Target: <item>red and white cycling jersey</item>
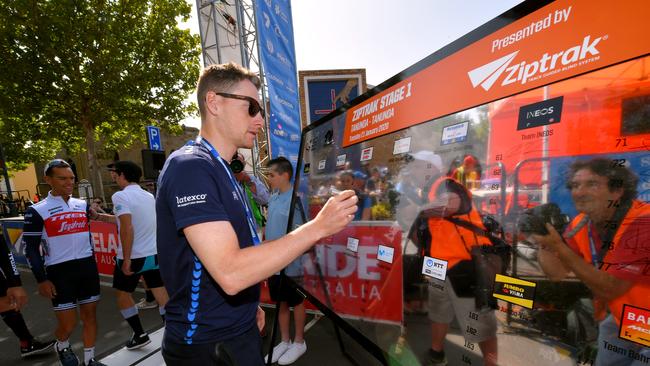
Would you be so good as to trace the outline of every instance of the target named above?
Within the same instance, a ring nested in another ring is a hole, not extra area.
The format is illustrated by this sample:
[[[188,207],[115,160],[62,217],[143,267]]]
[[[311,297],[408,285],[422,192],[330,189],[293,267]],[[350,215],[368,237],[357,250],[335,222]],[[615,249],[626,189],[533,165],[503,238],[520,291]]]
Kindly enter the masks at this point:
[[[48,194],[47,198],[32,206],[26,211],[23,235],[25,241],[40,241],[46,266],[76,259],[85,258],[93,255],[92,245],[89,230],[89,223],[87,213],[87,203],[83,200],[70,197],[67,203],[59,196]]]

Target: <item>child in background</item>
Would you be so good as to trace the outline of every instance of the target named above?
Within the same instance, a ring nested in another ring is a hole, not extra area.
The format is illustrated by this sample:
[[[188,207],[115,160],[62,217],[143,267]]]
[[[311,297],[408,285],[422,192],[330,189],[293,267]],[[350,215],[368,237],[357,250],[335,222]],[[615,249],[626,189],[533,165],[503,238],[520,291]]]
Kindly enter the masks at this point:
[[[279,272],[268,280],[271,297],[273,301],[280,301],[279,322],[281,337],[281,342],[273,348],[272,363],[278,362],[279,365],[288,365],[294,362],[305,353],[307,348],[304,338],[304,329],[306,314],[302,296],[287,284],[280,285],[281,277]],[[268,179],[270,187],[273,191],[268,206],[268,216],[266,228],[266,240],[273,240],[286,235],[292,194],[291,178],[293,174],[293,168],[290,162],[284,157],[279,157],[270,161],[267,165],[269,169]],[[301,256],[285,267],[285,275],[300,283],[302,272]],[[292,343],[290,336],[290,307],[294,308],[295,335]],[[294,227],[302,223],[300,215],[294,215]]]

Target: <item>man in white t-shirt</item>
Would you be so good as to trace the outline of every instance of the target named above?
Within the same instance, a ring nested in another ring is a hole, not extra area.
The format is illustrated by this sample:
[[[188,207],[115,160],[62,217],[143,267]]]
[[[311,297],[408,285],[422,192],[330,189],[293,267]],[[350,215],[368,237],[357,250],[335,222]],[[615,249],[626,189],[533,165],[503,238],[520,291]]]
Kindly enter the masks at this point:
[[[130,161],[119,161],[108,166],[113,180],[122,190],[115,193],[112,197],[114,215],[100,214],[95,213],[95,218],[101,221],[117,222],[121,244],[118,248],[116,264],[114,272],[113,286],[117,291],[117,303],[121,313],[134,331],[134,335],[126,344],[126,349],[134,349],[142,347],[150,342],[149,336],[143,329],[134,300],[131,295],[137,286],[141,276],[144,280],[147,286],[153,293],[159,305],[159,311],[164,320],[164,307],[168,299],[168,295],[163,285],[159,270],[156,243],[156,222],[155,199],[153,195],[140,187],[138,183],[142,175],[142,169]]]

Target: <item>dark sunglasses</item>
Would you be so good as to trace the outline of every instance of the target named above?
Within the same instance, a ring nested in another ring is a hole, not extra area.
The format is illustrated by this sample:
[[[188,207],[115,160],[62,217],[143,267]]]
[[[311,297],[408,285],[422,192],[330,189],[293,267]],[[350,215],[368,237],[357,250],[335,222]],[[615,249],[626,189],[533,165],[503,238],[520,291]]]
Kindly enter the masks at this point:
[[[248,113],[250,117],[255,117],[259,112],[263,118],[265,118],[265,111],[260,105],[257,100],[252,97],[234,94],[218,92],[215,92],[215,94],[226,98],[236,99],[248,101],[249,103]]]

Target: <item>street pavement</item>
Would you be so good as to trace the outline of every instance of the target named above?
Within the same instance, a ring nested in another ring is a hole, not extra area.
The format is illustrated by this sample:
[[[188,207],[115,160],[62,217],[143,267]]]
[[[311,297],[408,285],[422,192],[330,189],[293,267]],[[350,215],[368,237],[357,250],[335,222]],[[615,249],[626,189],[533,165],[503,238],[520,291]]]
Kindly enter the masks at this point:
[[[347,320],[375,343],[380,345],[394,361],[391,365],[413,366],[425,363],[427,351],[431,341],[429,320],[425,314],[406,315],[404,337],[400,338],[400,328],[396,325],[381,324],[358,320]],[[308,350],[294,365],[299,366],[316,365],[321,366],[370,365],[381,365],[367,351],[342,330],[340,332],[346,355],[341,351],[332,321],[325,317],[318,317],[308,314],[305,334]],[[497,312],[500,326],[497,335],[499,346],[499,365],[542,365],[567,366],[576,364],[565,349],[538,337],[532,337],[522,332],[505,329],[505,314]],[[98,338],[96,348],[97,358],[110,359],[109,355],[119,351],[133,333],[118,311],[110,278],[102,277],[102,298],[98,306]],[[23,285],[29,296],[29,302],[23,310],[24,317],[33,335],[42,340],[50,339],[56,324],[50,301],[38,296],[36,282],[29,270],[23,270],[22,275]],[[0,326],[0,365],[18,366],[23,365],[58,365],[58,359],[53,351],[27,359],[20,359],[18,340],[3,322]],[[445,348],[450,365],[482,365],[482,359],[478,345],[473,345],[464,341],[459,328],[452,326],[446,340]],[[157,309],[139,311],[145,329],[153,333],[163,325]],[[159,352],[160,337],[148,347],[147,352],[153,352],[152,356],[135,363],[140,366],[156,366],[163,365]],[[83,359],[83,346],[81,340],[81,326],[79,325],[71,337],[71,343],[78,358]],[[268,352],[275,309],[266,308],[267,333],[264,339],[264,352]],[[144,296],[144,291],[139,288],[133,297],[137,301]]]

